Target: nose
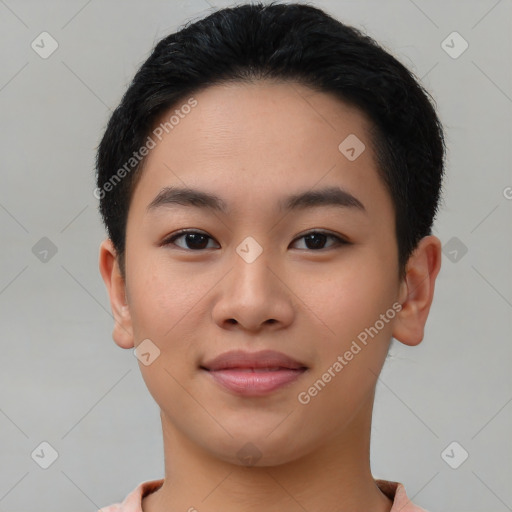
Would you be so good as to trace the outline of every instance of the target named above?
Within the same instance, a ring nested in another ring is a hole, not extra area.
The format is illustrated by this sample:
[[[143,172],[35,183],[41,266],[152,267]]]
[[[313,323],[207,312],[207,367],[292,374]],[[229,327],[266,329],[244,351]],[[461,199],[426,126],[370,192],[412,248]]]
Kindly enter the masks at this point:
[[[293,283],[289,283],[290,278],[277,261],[271,261],[265,249],[254,261],[245,259],[235,251],[230,262],[232,267],[219,284],[212,312],[213,319],[222,329],[242,329],[246,331],[259,332],[263,329],[277,330],[285,328],[293,322],[294,313],[293,300]]]

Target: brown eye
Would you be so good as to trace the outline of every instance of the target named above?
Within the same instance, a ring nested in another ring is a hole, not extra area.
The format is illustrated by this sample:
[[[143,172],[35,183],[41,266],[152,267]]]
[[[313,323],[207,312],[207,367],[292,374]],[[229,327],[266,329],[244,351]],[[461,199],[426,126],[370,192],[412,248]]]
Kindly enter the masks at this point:
[[[215,248],[213,247],[208,247],[208,242],[214,239],[207,234],[197,231],[187,230],[176,233],[164,241],[161,245],[166,246],[175,245],[181,249],[193,251],[200,251],[207,248]],[[294,240],[304,239],[306,245],[305,249],[316,251],[327,249],[349,244],[349,242],[338,236],[327,232],[317,231],[312,231]],[[329,239],[334,240],[334,243],[327,247],[324,246]],[[175,242],[183,238],[181,245]]]
[[[165,240],[162,245],[169,245],[174,244],[181,248],[191,250],[201,250],[207,248],[208,239],[213,240],[211,237],[203,233],[196,231],[182,231]],[[184,239],[185,248],[184,247],[174,242],[179,239]]]
[[[341,245],[349,244],[348,242],[338,236],[334,235],[330,233],[319,231],[312,231],[296,239],[297,240],[305,239],[306,249],[316,250],[320,250],[325,249],[324,245],[325,245],[327,239],[332,239],[336,242],[327,249]]]

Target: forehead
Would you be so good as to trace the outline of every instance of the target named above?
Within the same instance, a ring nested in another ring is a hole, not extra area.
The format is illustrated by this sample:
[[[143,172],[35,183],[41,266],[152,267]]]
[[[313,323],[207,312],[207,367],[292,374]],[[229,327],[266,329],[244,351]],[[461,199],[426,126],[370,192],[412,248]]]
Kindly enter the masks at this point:
[[[290,150],[297,153],[301,148],[313,158],[324,152],[330,146],[329,154],[337,154],[340,137],[344,138],[352,132],[358,132],[361,139],[367,139],[371,124],[364,113],[329,94],[318,92],[294,82],[273,82],[265,80],[248,83],[227,83],[206,88],[194,95],[198,105],[172,129],[175,145],[182,142],[193,143],[198,152],[194,154],[196,158],[217,156],[229,158],[252,149],[250,155],[262,157],[279,155],[282,150]],[[169,117],[168,111],[159,120],[162,125]],[[180,110],[180,103],[173,108]],[[264,154],[258,153],[261,149],[265,150]]]
[[[253,83],[234,83],[212,86],[192,95],[196,103],[193,109],[180,107],[187,104],[187,98],[162,115],[155,127],[161,127],[161,140],[155,139],[156,145],[147,156],[142,175],[132,201],[143,202],[146,208],[164,187],[177,185],[206,190],[222,198],[228,197],[231,212],[246,207],[263,208],[274,200],[278,202],[285,191],[290,194],[333,185],[340,186],[349,192],[378,214],[378,209],[390,209],[390,199],[378,175],[369,134],[372,125],[362,112],[329,94],[321,93],[299,84],[262,81]],[[174,113],[174,117],[172,127],[169,121]]]

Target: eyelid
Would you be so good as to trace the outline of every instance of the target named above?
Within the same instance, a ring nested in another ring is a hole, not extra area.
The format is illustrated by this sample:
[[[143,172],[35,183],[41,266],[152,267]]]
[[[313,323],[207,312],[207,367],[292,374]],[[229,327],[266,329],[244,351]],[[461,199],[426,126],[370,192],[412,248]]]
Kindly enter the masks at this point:
[[[199,229],[191,228],[180,230],[171,234],[163,239],[160,245],[164,246],[173,244],[174,240],[182,236],[190,233],[195,234],[199,234],[203,235],[212,240],[216,240],[212,236],[205,232]],[[184,250],[192,251],[188,249],[184,249]],[[196,252],[203,252],[201,251],[193,251]],[[183,248],[177,247],[181,249]]]
[[[311,234],[321,234],[336,240],[335,244],[333,246],[318,250],[304,249],[310,252],[322,252],[335,247],[352,244],[345,236],[330,231],[318,228],[312,228],[298,235],[293,239],[292,243]],[[211,235],[199,229],[191,228],[180,230],[170,235],[163,240],[160,245],[165,246],[173,244],[176,239],[188,233],[201,234],[212,240],[216,241]],[[184,249],[178,246],[177,248],[192,252],[203,252],[204,250],[198,250]]]
[[[342,235],[331,231],[318,228],[317,229],[313,228],[306,231],[298,235],[293,241],[295,241],[306,236],[310,234],[323,234],[323,235],[338,239],[340,242],[348,244],[350,243],[348,239]]]

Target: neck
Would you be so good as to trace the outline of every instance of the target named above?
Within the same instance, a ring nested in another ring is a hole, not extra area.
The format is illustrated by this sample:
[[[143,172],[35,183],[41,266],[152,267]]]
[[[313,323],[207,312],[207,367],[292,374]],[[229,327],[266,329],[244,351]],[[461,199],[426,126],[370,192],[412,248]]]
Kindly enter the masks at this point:
[[[280,465],[247,467],[221,461],[193,443],[161,413],[164,441],[165,463],[165,480],[161,488],[143,499],[143,512],[169,512],[174,510],[207,512],[221,509],[225,512],[234,512],[242,509],[248,512],[259,512],[264,508],[266,512],[305,512],[320,512],[336,510],[340,512],[390,512],[392,502],[378,488],[370,472],[369,450],[373,396],[362,407],[343,432],[315,447],[305,456]]]

